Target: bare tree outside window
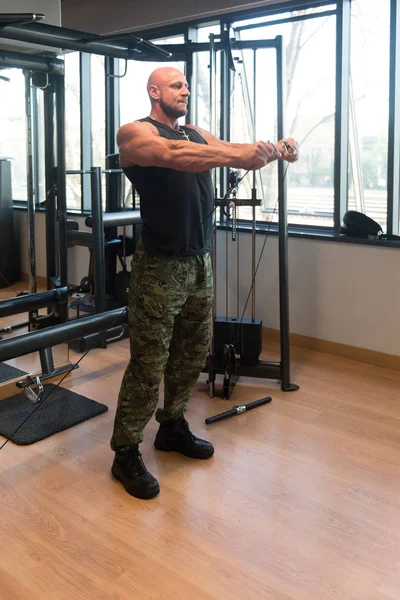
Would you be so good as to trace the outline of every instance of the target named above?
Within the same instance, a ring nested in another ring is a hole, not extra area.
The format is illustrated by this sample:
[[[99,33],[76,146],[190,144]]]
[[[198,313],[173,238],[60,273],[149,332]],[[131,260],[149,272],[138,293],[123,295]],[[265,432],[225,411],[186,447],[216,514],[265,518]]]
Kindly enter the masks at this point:
[[[240,32],[240,40],[272,39],[277,35],[283,35],[286,60],[286,134],[294,137],[301,143],[301,160],[290,167],[287,171],[289,223],[333,226],[333,201],[334,120],[335,106],[335,16],[322,17],[312,19],[262,27]],[[254,97],[252,72],[254,56],[252,50],[241,53],[234,91],[235,107],[233,111],[236,141],[247,137],[249,142],[255,139],[277,139],[276,77],[275,55],[273,50],[257,50],[256,92]],[[261,173],[262,186],[258,185],[258,194],[263,200],[263,208],[257,210],[257,220],[277,220],[277,165],[272,165]],[[307,16],[312,10],[291,12],[291,16]],[[251,186],[248,180],[244,186],[244,193],[249,196],[251,192]],[[241,218],[250,218],[249,209],[242,209]],[[254,117],[256,125],[255,133],[252,125]],[[254,113],[254,99],[256,108]]]

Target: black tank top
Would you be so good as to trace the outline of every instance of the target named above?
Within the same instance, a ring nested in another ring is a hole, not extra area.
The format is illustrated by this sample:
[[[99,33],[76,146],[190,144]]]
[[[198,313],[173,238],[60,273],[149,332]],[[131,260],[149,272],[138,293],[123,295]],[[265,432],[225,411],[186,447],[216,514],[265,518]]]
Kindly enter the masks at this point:
[[[142,239],[146,252],[158,256],[187,256],[203,254],[211,251],[212,223],[212,214],[214,203],[213,187],[210,171],[196,172],[186,172],[152,166],[146,167],[136,165],[122,169],[139,194],[142,222]],[[189,138],[187,143],[208,144],[196,130],[186,127],[181,127],[179,132],[147,116],[139,121],[151,123],[158,129],[160,136],[168,139],[181,141]]]

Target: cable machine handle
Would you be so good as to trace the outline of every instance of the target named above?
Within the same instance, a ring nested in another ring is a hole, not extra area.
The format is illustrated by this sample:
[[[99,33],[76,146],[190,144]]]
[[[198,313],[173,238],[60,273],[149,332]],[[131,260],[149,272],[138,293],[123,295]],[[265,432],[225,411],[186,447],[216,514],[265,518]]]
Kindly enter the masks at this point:
[[[205,424],[211,424],[216,422],[248,411],[253,409],[257,407],[271,402],[272,397],[268,396],[259,400],[240,406],[236,406],[229,410],[211,417],[205,419]]]

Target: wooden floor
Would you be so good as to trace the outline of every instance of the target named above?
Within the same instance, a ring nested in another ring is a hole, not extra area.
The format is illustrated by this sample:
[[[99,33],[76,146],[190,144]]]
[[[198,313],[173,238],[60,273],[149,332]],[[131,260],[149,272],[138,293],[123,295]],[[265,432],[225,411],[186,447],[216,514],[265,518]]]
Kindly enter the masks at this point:
[[[157,423],[149,423],[142,449],[147,466],[160,481],[161,495],[150,502],[131,498],[110,475],[112,456],[109,445],[118,390],[128,356],[127,340],[91,352],[73,374],[67,386],[109,406],[109,412],[29,447],[7,444],[0,453],[0,600],[341,600],[400,600],[400,373],[309,351],[293,349],[292,380],[302,388],[294,393],[282,393],[275,381],[240,380],[231,401],[207,397],[204,379],[196,386],[187,416],[195,432],[215,443],[216,453],[212,460],[198,463],[177,455],[158,453],[152,445]],[[272,394],[273,403],[209,427],[203,423],[206,416]],[[273,358],[276,347],[266,353],[264,358]]]

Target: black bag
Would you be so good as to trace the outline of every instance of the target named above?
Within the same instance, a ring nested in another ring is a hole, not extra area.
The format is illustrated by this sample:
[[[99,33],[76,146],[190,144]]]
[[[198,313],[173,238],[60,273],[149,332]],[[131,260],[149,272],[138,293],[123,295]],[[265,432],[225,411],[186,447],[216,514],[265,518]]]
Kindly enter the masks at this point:
[[[371,218],[364,214],[356,211],[347,211],[343,217],[340,233],[347,236],[362,239],[385,240],[400,240],[400,236],[394,235],[384,234],[381,226]]]

